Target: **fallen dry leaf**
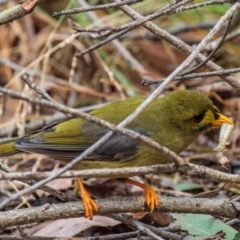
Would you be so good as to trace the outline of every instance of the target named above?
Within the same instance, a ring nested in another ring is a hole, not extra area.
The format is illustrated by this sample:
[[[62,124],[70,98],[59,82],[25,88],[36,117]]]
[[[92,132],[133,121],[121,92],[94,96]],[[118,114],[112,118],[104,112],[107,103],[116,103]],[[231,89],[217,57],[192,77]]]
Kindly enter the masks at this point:
[[[70,237],[74,236],[80,232],[81,232],[90,227],[95,226],[100,226],[104,227],[108,226],[113,227],[121,223],[108,217],[102,216],[94,216],[92,220],[87,219],[83,217],[77,218],[61,219],[54,221],[51,222],[33,234],[35,236],[46,236],[51,237],[49,236],[58,237]]]

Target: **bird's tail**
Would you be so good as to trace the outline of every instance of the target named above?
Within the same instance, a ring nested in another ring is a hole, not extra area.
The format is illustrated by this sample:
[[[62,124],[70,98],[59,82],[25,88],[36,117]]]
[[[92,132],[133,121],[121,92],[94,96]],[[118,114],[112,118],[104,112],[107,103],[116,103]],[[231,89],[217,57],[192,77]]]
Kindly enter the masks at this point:
[[[14,139],[9,141],[1,143],[0,144],[0,157],[3,157],[15,154],[16,153],[20,152],[19,150],[15,148],[14,144],[16,140],[17,139]]]

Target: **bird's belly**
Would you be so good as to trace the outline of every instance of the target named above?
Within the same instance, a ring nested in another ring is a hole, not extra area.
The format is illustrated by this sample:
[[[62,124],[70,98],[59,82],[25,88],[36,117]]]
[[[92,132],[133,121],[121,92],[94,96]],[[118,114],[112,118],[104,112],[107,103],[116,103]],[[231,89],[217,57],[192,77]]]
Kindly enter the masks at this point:
[[[157,151],[153,149],[146,146],[145,148],[145,146],[140,149],[139,148],[138,154],[134,157],[130,159],[126,160],[83,160],[74,167],[74,169],[82,170],[85,169],[92,169],[111,168],[132,167],[145,166],[147,166],[159,164],[165,164],[169,160]]]

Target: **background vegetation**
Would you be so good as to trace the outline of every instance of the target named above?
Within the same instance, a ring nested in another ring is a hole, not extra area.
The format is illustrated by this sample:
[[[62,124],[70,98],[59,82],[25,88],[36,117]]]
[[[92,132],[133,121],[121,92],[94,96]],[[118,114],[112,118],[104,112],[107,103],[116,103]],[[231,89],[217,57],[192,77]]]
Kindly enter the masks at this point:
[[[240,89],[239,74],[240,38],[239,34],[240,2],[216,0],[208,1],[161,1],[155,0],[135,1],[130,5],[110,7],[114,1],[89,0],[65,1],[28,1],[21,5],[16,1],[0,1],[0,9],[9,11],[0,13],[0,83],[1,87],[0,110],[1,116],[0,135],[3,140],[37,130],[47,125],[65,118],[57,106],[50,108],[31,100],[49,96],[57,102],[66,106],[88,111],[111,101],[139,95],[149,96],[162,83],[170,82],[159,92],[162,96],[175,89],[190,89],[199,91],[209,96],[224,114],[233,118],[236,125],[231,137],[227,156],[230,162],[225,168],[219,164],[212,149],[218,145],[218,133],[211,132],[201,136],[180,155],[185,157],[185,167],[189,162],[206,167],[198,168],[180,168],[172,173],[150,174],[140,177],[160,191],[162,198],[161,211],[150,214],[144,211],[143,198],[121,198],[143,194],[136,188],[112,179],[86,178],[86,184],[91,194],[98,199],[102,199],[101,212],[90,221],[81,216],[83,211],[76,212],[76,205],[62,205],[58,208],[59,200],[48,193],[39,190],[14,198],[15,194],[25,187],[23,172],[34,172],[55,171],[62,167],[58,162],[47,157],[34,154],[20,154],[1,160],[0,203],[8,202],[0,214],[0,239],[88,239],[164,239],[239,239],[238,234],[240,227],[238,197],[240,180],[238,176],[240,168],[239,159],[239,105]],[[48,186],[68,194],[72,192],[73,178],[57,178],[48,183]],[[191,69],[202,61],[197,52],[192,51],[199,47],[203,43],[200,53],[209,59],[197,69]],[[25,72],[33,83],[45,92],[39,95],[36,87],[23,81],[21,77]],[[129,11],[135,11],[142,17],[150,17],[138,25],[133,19],[134,13]],[[188,70],[194,74],[189,78],[175,78]],[[87,8],[80,13],[69,12],[58,14],[65,10],[70,10],[77,8]],[[24,94],[29,98],[24,100],[22,96],[15,96],[5,89]],[[192,52],[194,57],[186,67],[182,66]],[[4,173],[11,171],[17,172],[7,178]],[[205,37],[211,35],[212,30],[217,30],[206,42]],[[116,212],[129,212],[128,215],[117,215]],[[47,207],[51,210],[48,214],[43,216]],[[151,80],[158,80],[158,84],[151,84]],[[160,15],[151,19],[152,14]],[[91,5],[100,9],[90,9]],[[105,4],[107,8],[99,8]],[[231,74],[224,70],[232,70]],[[150,20],[154,25],[148,25]],[[215,71],[211,76],[206,75]]]

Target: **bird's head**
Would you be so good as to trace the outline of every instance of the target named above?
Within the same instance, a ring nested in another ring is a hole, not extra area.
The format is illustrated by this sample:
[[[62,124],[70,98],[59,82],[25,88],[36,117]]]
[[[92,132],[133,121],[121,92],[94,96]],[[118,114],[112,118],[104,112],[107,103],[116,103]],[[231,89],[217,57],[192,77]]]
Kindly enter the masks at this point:
[[[213,128],[220,127],[224,123],[228,123],[234,125],[233,121],[225,116],[221,114],[217,107],[213,105],[212,101],[207,97],[197,92],[186,90],[181,91],[175,91],[169,94],[166,98],[164,106],[168,115],[169,121],[170,124],[186,134],[199,134],[199,133]]]

